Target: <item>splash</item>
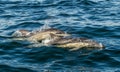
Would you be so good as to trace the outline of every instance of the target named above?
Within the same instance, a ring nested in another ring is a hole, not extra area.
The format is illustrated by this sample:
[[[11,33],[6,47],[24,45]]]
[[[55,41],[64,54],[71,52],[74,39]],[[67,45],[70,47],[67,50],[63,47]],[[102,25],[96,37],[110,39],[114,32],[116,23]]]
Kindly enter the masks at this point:
[[[40,27],[39,31],[42,31],[46,29],[50,29],[51,27],[50,28],[49,23],[47,19],[42,27]]]

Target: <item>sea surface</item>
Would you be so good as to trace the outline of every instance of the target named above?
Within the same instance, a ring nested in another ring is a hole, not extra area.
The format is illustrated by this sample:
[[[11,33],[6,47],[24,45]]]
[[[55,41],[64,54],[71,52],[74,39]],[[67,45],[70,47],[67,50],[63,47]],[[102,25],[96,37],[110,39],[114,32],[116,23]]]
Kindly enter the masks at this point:
[[[120,0],[0,0],[0,72],[120,72]],[[89,54],[86,50],[78,51],[70,51],[65,49],[53,47],[48,47],[44,46],[35,48],[36,47],[30,48],[25,48],[25,46],[24,42],[22,43],[17,42],[10,40],[10,37],[13,32],[20,29],[24,29],[32,31],[33,30],[37,30],[45,24],[49,25],[51,27],[59,29],[71,34],[76,37],[84,37],[95,40],[104,44],[105,45],[105,49],[101,50],[95,50],[89,51]]]

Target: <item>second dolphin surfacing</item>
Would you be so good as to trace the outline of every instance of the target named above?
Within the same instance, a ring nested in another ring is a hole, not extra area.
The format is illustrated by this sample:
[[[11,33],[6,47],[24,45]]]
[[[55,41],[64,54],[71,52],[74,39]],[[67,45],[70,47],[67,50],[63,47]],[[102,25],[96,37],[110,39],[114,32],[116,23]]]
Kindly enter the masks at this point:
[[[103,49],[104,47],[102,43],[99,43],[93,40],[85,38],[72,38],[66,37],[62,37],[52,34],[50,34],[50,37],[45,39],[45,40],[42,41],[44,45],[54,45],[58,47],[67,48],[71,50],[77,50],[83,48],[92,48]]]

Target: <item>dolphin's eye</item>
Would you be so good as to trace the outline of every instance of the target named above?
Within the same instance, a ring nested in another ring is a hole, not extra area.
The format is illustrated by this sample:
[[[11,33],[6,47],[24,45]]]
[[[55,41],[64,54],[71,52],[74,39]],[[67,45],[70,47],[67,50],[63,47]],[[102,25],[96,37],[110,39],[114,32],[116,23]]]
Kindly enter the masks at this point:
[[[37,41],[40,43],[42,43],[42,40]]]
[[[53,44],[51,45],[59,45],[55,43]]]

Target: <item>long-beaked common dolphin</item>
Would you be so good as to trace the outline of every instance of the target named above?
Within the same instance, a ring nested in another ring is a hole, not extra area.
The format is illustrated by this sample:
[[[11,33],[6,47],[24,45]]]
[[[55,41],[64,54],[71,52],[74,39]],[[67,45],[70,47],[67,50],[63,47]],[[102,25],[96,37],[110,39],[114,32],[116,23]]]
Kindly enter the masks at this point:
[[[68,37],[63,37],[52,34],[50,34],[49,38],[47,38],[41,42],[46,45],[54,45],[58,47],[67,48],[71,50],[77,50],[83,48],[95,48],[100,49],[104,48],[103,44],[101,43],[99,43],[93,40],[85,38],[76,38],[70,37],[72,38]]]
[[[13,33],[12,36],[15,36],[15,40],[26,40],[32,42],[33,43],[35,43],[38,42],[36,43],[40,42],[45,39],[49,37],[49,34],[53,34],[59,36],[68,36],[70,35],[65,32],[61,30],[54,28],[48,28],[50,29],[45,29],[41,31],[30,32],[26,30],[19,30]],[[18,37],[18,38],[17,39],[17,37]]]

